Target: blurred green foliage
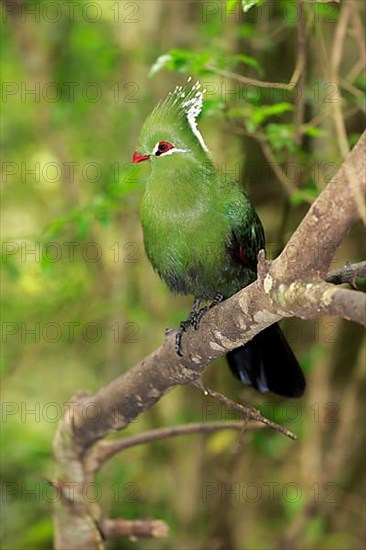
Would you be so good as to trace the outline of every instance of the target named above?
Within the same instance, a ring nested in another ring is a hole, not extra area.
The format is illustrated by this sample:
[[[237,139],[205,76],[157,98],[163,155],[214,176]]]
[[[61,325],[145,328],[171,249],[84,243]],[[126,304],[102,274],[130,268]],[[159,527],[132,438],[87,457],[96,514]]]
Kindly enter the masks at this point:
[[[303,95],[305,112],[299,141],[294,117],[299,106],[297,92],[242,84],[226,78],[227,70],[254,79],[288,83],[296,62],[296,7],[291,0],[277,1],[270,10],[263,1],[223,2],[85,2],[60,3],[58,11],[48,2],[3,2],[3,28],[2,45],[3,115],[1,119],[3,162],[2,251],[3,348],[2,361],[3,395],[2,465],[3,549],[52,548],[52,493],[47,482],[53,477],[52,440],[63,407],[79,389],[96,390],[133,365],[161,343],[165,328],[185,319],[190,299],[171,296],[145,259],[139,220],[139,204],[148,168],[130,164],[142,121],[161,97],[190,74],[204,81],[208,95],[200,125],[215,158],[228,171],[240,164],[238,176],[251,194],[266,227],[270,253],[277,254],[342,160],[331,120],[333,88],[328,88],[326,65],[316,49],[321,44],[329,54],[341,6],[318,3],[305,7],[308,33],[307,74]],[[98,477],[101,503],[108,517],[165,518],[172,530],[167,541],[110,543],[110,548],[266,548],[289,547],[339,549],[362,548],[359,486],[361,426],[342,408],[346,405],[359,412],[360,402],[357,366],[362,337],[356,326],[346,330],[342,322],[327,320],[308,323],[292,319],[284,327],[310,379],[307,397],[293,404],[257,394],[236,384],[221,360],[206,372],[206,382],[239,400],[252,403],[299,435],[297,444],[267,430],[246,433],[238,449],[237,436],[224,431],[208,437],[195,436],[179,438],[129,450],[106,465]],[[201,420],[230,419],[234,416],[189,388],[178,388],[130,426],[126,433],[140,433],[149,428]],[[355,144],[363,128],[360,111],[364,108],[365,78],[351,71],[358,59],[358,49],[349,35],[341,73],[352,75],[342,90],[348,143]],[[286,196],[260,146],[266,143],[286,176],[294,159],[300,169],[292,179],[290,196]],[[362,231],[357,227],[337,255],[335,264],[362,258]],[[347,381],[339,374],[341,351],[350,348]],[[302,495],[290,493],[283,493],[288,484],[297,484]],[[339,445],[352,448],[352,456],[340,452]],[[252,163],[257,167],[255,178],[245,168]],[[341,434],[353,432],[351,440]]]

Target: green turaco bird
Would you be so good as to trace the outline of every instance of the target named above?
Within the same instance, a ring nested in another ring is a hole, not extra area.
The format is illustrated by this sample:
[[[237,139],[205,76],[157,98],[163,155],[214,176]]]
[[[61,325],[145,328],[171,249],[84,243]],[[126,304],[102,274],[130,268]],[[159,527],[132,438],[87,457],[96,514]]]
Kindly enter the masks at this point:
[[[151,164],[151,172],[141,204],[141,217],[145,250],[151,264],[173,293],[193,295],[195,299],[192,311],[187,321],[183,322],[177,334],[177,352],[181,355],[181,338],[188,325],[192,324],[197,328],[201,316],[208,308],[220,301],[229,297],[255,280],[258,253],[265,245],[264,231],[260,220],[250,200],[237,182],[223,177],[214,165],[209,151],[197,127],[197,118],[202,109],[204,92],[197,83],[191,87],[178,87],[157,105],[142,127],[138,147],[133,156],[133,162],[138,163],[148,160]],[[300,396],[305,388],[305,379],[296,359],[277,324],[264,330],[243,346],[227,354],[228,363],[232,372],[242,383],[247,384],[262,392],[269,391],[288,397]],[[202,300],[211,302],[211,306],[199,309]]]

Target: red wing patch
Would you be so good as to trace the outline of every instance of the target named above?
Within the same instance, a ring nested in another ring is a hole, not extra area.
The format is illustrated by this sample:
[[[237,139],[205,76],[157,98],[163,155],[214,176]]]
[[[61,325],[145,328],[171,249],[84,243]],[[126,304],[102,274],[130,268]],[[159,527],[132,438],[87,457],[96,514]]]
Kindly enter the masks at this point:
[[[241,247],[239,247],[239,257],[241,262],[249,267],[250,267],[250,263],[243,248]]]

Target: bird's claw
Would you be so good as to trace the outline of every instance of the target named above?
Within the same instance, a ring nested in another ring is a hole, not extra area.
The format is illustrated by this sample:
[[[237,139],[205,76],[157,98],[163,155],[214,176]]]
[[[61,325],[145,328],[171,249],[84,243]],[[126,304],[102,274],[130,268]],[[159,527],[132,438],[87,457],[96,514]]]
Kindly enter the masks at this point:
[[[179,357],[183,357],[183,354],[181,348],[182,334],[184,333],[179,330],[178,330],[176,334],[175,343],[175,350],[177,354]]]
[[[210,308],[211,307],[207,306],[202,308],[192,316],[191,323],[191,324],[195,330],[198,330],[199,327],[202,319],[204,315]]]
[[[181,322],[175,338],[175,350],[178,356],[183,357],[182,348],[181,350],[182,344],[182,338],[183,334],[191,324],[190,320],[189,319]]]
[[[175,343],[175,350],[178,356],[183,357],[182,348],[182,337],[184,332],[191,326],[196,330],[198,330],[202,319],[205,314],[213,307],[224,300],[224,296],[218,293],[214,298],[210,304],[196,311],[199,306],[200,300],[196,299],[192,309],[187,320],[181,322],[178,330],[176,334]]]
[[[195,330],[198,330],[199,326],[204,315],[211,309],[216,305],[222,302],[224,298],[222,294],[217,293],[214,298],[210,304],[200,309],[197,312],[193,312],[191,316],[191,323]]]

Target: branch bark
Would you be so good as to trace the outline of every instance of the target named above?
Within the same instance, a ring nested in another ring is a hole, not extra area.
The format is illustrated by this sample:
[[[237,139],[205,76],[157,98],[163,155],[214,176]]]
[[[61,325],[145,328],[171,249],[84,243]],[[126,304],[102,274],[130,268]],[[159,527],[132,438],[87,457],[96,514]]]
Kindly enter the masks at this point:
[[[354,222],[358,219],[361,207],[360,200],[366,196],[366,157],[365,152],[366,134],[363,135],[333,179],[316,200],[280,256],[273,262],[265,261],[263,252],[259,257],[258,280],[210,311],[204,318],[198,331],[189,330],[183,340],[183,357],[177,357],[174,347],[174,334],[169,334],[161,347],[94,395],[80,394],[73,398],[58,428],[54,443],[54,451],[57,462],[56,482],[59,487],[65,487],[67,483],[75,483],[74,499],[60,498],[56,504],[56,548],[92,548],[102,544],[103,526],[107,525],[100,509],[92,506],[83,497],[83,487],[92,479],[85,467],[96,442],[112,431],[123,429],[139,415],[159,400],[166,393],[177,385],[197,384],[206,365],[216,358],[250,340],[263,329],[285,317],[297,316],[307,320],[326,314],[350,319],[365,325],[366,295],[361,292],[336,287],[325,281],[330,262],[338,246]],[[104,537],[109,529],[104,529]]]
[[[159,538],[166,537],[169,531],[168,526],[162,520],[129,520],[119,519],[115,520],[107,519],[102,519],[100,526],[101,530],[105,539],[127,538],[134,539],[143,537],[154,538]]]
[[[357,279],[362,278],[366,278],[366,261],[362,261],[355,264],[348,264],[343,267],[339,269],[334,270],[329,273],[326,280],[331,283],[336,284],[341,284],[346,283],[351,284],[355,289]]]

